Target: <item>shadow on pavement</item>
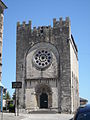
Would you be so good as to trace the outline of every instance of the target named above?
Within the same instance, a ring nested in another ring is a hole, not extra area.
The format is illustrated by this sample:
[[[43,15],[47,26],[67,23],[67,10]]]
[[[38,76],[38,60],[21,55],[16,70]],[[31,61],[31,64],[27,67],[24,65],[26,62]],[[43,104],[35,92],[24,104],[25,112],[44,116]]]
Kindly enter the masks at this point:
[[[56,114],[58,112],[52,111],[31,111],[33,112],[29,112],[29,114]]]

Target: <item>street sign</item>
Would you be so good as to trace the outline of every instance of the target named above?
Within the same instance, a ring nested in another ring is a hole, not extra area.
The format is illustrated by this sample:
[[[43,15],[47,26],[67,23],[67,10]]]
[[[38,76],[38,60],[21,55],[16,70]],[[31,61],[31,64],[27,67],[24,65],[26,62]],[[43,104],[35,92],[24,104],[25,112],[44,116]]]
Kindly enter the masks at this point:
[[[18,88],[22,88],[22,82],[12,82],[12,88],[14,89]]]

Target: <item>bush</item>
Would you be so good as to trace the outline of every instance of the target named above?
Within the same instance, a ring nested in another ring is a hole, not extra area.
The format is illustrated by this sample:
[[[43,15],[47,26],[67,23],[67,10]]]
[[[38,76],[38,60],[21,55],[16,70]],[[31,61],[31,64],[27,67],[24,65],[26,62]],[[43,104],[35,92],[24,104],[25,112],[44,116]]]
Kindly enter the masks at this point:
[[[15,113],[15,105],[11,104],[9,106],[9,112]]]

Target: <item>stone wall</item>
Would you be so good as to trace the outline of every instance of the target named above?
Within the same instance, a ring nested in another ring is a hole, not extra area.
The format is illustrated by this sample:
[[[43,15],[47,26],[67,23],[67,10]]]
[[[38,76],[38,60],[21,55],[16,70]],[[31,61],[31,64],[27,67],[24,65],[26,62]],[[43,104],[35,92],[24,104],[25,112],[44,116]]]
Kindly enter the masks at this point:
[[[50,100],[48,103],[48,108],[56,109],[57,112],[58,110],[58,90],[56,84],[56,80],[49,80],[49,83],[48,83],[44,80],[40,82],[38,81],[40,80],[31,80],[33,81],[28,80],[26,90],[26,95],[25,93],[26,97],[25,101],[26,107],[26,109],[33,110],[38,110],[40,106],[40,100],[39,99],[41,92],[37,95],[37,93],[35,89],[37,85],[41,84],[44,85],[44,84],[48,86],[49,85],[51,89],[51,92],[53,92],[49,95],[48,95],[48,99]],[[47,92],[47,94],[50,94],[48,92]],[[51,95],[51,99],[50,97]]]
[[[78,70],[78,53],[77,48],[76,50],[73,42],[73,36],[70,40],[70,56],[71,60],[70,58],[71,62],[71,92],[72,106],[72,111],[74,112],[77,108],[77,106],[78,108],[80,104],[79,101],[80,101],[79,98],[79,77],[78,73],[79,75]]]
[[[2,69],[2,49],[3,37],[3,13],[0,13],[0,80],[1,82]]]
[[[2,51],[3,37],[3,23],[4,13],[4,9],[6,9],[7,8],[5,4],[0,0],[0,82],[2,78],[1,79],[2,71]]]

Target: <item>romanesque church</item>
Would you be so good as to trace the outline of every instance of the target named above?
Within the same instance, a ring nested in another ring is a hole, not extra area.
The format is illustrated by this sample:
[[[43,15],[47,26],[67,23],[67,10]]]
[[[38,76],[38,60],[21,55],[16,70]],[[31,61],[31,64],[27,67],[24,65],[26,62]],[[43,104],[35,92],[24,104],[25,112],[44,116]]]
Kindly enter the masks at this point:
[[[19,102],[20,106],[19,107],[23,109],[24,108],[31,111],[37,111],[45,109],[48,110],[64,113],[72,113],[76,110],[79,105],[79,86],[78,65],[78,50],[71,32],[71,28],[70,21],[69,17],[67,17],[64,21],[61,17],[59,20],[53,19],[53,26],[45,26],[33,27],[32,29],[32,24],[30,20],[28,23],[23,22],[21,25],[19,21],[17,24],[17,30],[16,51],[16,81],[18,81],[22,82],[22,89],[19,90]]]

